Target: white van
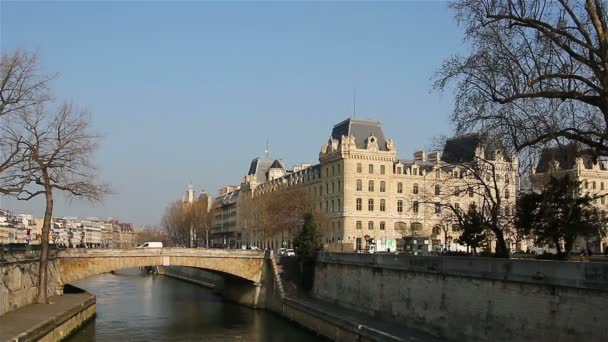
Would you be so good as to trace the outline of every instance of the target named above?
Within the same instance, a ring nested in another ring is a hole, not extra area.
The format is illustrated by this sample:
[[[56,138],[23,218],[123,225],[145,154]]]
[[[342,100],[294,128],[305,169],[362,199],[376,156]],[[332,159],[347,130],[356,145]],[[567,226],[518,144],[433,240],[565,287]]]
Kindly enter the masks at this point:
[[[163,247],[163,243],[161,242],[146,242],[139,246],[137,247],[140,248],[161,248]]]

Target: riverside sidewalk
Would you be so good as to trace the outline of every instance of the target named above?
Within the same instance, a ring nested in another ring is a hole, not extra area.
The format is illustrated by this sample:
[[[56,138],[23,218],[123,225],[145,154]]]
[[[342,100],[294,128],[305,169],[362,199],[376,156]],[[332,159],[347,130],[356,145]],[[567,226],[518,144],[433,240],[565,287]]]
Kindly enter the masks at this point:
[[[334,320],[343,322],[367,333],[375,340],[382,341],[425,342],[437,342],[443,340],[420,331],[402,326],[396,323],[378,319],[364,313],[344,308],[332,303],[309,297],[300,296],[297,298],[286,298],[286,301],[306,307],[309,310],[315,311],[320,315],[326,316]]]
[[[62,331],[57,331],[55,334],[64,337],[87,320],[94,315],[95,300],[95,296],[85,292],[86,293],[68,294],[49,298],[50,304],[31,304],[10,312],[0,317],[0,341],[36,341],[50,334],[53,334],[58,328]],[[81,315],[85,311],[93,311],[93,315],[88,314],[85,316]],[[53,337],[49,340],[56,340]]]

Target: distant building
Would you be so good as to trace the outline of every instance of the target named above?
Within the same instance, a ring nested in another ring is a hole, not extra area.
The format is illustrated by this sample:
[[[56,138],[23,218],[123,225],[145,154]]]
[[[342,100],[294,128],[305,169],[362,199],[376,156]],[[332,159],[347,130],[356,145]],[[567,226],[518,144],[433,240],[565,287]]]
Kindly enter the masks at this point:
[[[223,247],[240,248],[242,239],[240,227],[237,226],[237,201],[240,191],[239,186],[228,186],[221,188],[218,192],[220,195],[213,200],[210,214],[212,215],[210,237],[210,244],[213,246]]]
[[[599,197],[592,202],[600,211],[601,215],[605,218],[608,211],[608,160],[596,160],[586,151],[581,149],[574,144],[570,144],[562,147],[555,147],[545,148],[541,153],[538,164],[532,171],[530,178],[530,183],[532,191],[541,191],[552,176],[558,178],[568,175],[572,179],[581,183],[580,194],[588,194]],[[574,251],[590,250],[594,253],[601,253],[608,249],[608,239],[602,239],[598,237],[579,237],[575,242]]]

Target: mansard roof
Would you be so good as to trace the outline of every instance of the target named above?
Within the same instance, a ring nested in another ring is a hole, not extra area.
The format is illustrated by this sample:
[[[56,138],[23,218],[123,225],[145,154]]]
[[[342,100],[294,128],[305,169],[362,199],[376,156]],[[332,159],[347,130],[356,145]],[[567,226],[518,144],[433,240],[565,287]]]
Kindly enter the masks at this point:
[[[479,147],[483,148],[484,154],[486,159],[491,160],[495,158],[496,152],[502,149],[500,143],[491,139],[489,139],[485,136],[477,133],[467,134],[451,138],[446,141],[441,157],[442,161],[447,163],[456,164],[470,162],[474,160],[476,151]],[[504,156],[508,161],[509,157]]]
[[[378,145],[380,151],[388,151],[385,138],[382,127],[379,121],[373,120],[366,120],[349,118],[333,126],[332,138],[340,141],[342,136],[354,136],[357,149],[366,149],[366,139],[371,135],[376,137]]]
[[[275,160],[268,158],[256,158],[252,160],[248,174],[249,175],[254,175],[258,183],[262,183],[266,181],[266,174],[269,169]]]
[[[566,170],[576,168],[576,159],[581,158],[586,169],[591,169],[593,166],[593,160],[590,154],[586,151],[582,149],[574,143],[564,145],[547,147],[542,150],[536,169],[536,173],[543,173],[549,171],[551,168],[551,162],[555,161],[559,163],[559,169]]]

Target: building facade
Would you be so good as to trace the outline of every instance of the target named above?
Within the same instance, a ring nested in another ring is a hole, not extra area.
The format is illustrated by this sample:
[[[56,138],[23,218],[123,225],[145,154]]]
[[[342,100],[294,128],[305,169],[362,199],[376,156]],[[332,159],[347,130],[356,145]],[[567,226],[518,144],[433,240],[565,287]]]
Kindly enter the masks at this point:
[[[386,139],[380,122],[369,120],[360,120],[349,118],[335,125],[327,143],[322,145],[319,155],[319,163],[315,165],[304,164],[287,171],[281,161],[268,158],[257,158],[252,161],[248,174],[241,184],[240,197],[253,199],[285,188],[302,188],[311,196],[316,211],[326,218],[321,227],[325,244],[346,243],[359,250],[375,246],[376,250],[395,250],[397,240],[407,235],[428,237],[421,248],[430,250],[432,242],[445,246],[456,238],[455,233],[441,234],[438,228],[443,222],[443,208],[455,204],[465,208],[473,203],[481,208],[484,204],[484,195],[478,192],[460,192],[457,187],[471,187],[471,178],[466,169],[459,166],[476,158],[481,159],[491,165],[500,186],[498,194],[509,216],[514,213],[517,190],[517,162],[515,158],[502,156],[497,149],[486,149],[479,138],[465,137],[448,140],[444,148],[448,161],[441,160],[442,153],[436,152],[428,154],[422,151],[416,152],[412,159],[404,160],[399,158],[396,146],[392,139]],[[253,232],[247,242],[264,248],[291,245],[293,234],[270,237]],[[240,229],[248,230],[246,220],[242,219],[238,223]]]

